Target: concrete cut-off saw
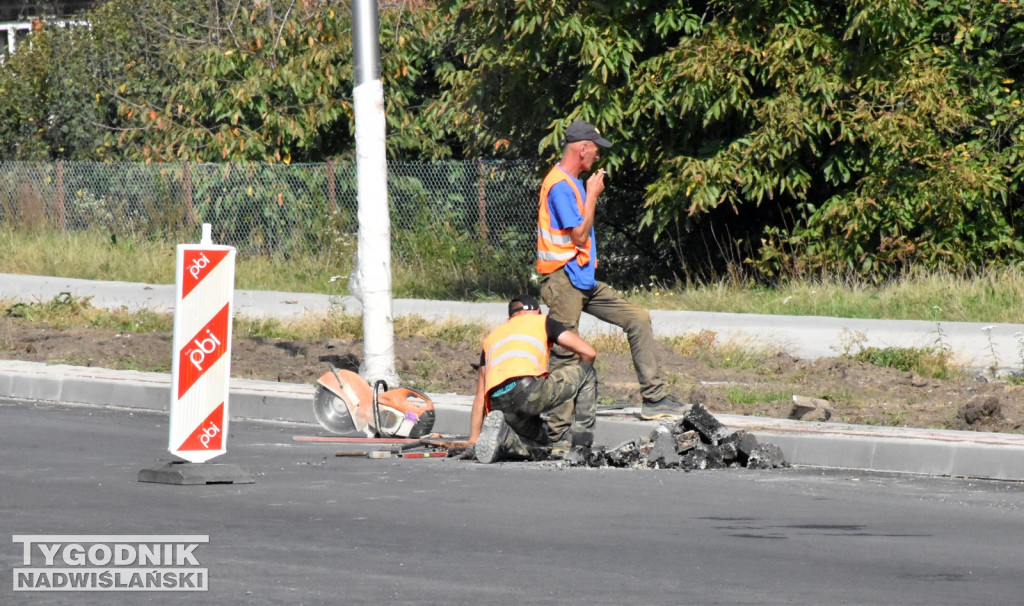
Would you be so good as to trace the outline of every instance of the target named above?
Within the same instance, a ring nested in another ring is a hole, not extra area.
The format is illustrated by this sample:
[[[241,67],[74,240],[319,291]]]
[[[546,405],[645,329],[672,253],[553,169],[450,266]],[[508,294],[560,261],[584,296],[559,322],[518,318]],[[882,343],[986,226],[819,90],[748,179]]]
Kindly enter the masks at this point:
[[[356,437],[384,437],[419,438],[431,432],[434,424],[435,413],[432,401],[423,393],[407,387],[400,387],[389,390],[385,382],[379,379],[372,388],[366,380],[357,373],[333,367],[317,380],[314,399],[314,415],[323,428],[334,434]]]

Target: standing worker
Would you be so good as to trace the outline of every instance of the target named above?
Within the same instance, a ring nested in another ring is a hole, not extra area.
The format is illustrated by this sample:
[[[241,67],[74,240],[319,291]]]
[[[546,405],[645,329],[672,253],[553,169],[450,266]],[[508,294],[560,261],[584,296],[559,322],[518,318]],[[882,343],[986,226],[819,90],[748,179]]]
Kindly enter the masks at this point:
[[[567,431],[559,431],[556,438],[572,443],[565,460],[582,464],[590,454],[596,417],[597,381],[593,363],[597,353],[586,341],[549,317],[541,314],[540,305],[533,296],[517,295],[509,304],[509,320],[488,334],[484,340],[475,397],[472,409],[469,442],[475,444],[475,457],[482,463],[492,463],[502,456],[524,459],[546,458],[552,442],[551,429],[540,415],[556,407],[565,407],[574,419]],[[548,372],[549,350],[554,342],[581,358],[579,362],[567,364]],[[490,411],[484,418],[485,409]]]
[[[600,154],[599,148],[611,148],[611,142],[603,138],[594,126],[584,120],[575,120],[566,128],[562,159],[550,171],[544,180],[540,191],[537,236],[537,271],[541,275],[540,292],[552,318],[574,332],[578,331],[579,316],[584,311],[604,321],[622,328],[626,333],[643,400],[641,414],[645,420],[685,414],[685,407],[677,398],[667,393],[665,381],[661,377],[655,350],[656,346],[649,313],[627,302],[605,283],[596,280],[597,254],[593,227],[598,199],[604,188],[604,170],[600,169],[589,176],[585,189],[579,175],[591,171]],[[559,432],[570,423],[571,411],[558,408],[550,413],[549,424],[554,432]],[[574,353],[557,346],[552,347],[551,360],[553,368],[572,360]]]

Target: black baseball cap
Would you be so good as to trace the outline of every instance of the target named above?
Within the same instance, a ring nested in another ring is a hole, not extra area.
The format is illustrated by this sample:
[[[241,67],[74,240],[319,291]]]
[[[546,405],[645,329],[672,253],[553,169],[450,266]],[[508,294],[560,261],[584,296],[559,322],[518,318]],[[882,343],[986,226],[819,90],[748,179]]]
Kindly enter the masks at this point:
[[[610,148],[613,144],[606,139],[602,138],[598,130],[591,124],[583,120],[576,119],[566,128],[565,135],[565,143],[571,143],[581,141],[591,141],[600,146],[606,148]]]
[[[540,305],[536,298],[528,294],[521,294],[512,298],[509,303],[508,308],[509,317],[520,311],[531,311],[540,309]]]

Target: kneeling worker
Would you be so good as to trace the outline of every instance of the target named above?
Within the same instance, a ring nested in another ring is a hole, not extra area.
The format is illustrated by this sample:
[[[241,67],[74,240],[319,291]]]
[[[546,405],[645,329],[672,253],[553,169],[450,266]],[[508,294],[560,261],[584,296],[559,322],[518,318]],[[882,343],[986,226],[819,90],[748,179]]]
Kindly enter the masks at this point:
[[[597,380],[593,364],[597,353],[591,345],[556,321],[541,314],[539,302],[531,295],[518,295],[509,302],[509,320],[488,334],[484,341],[475,397],[472,410],[469,442],[475,443],[476,458],[482,463],[492,463],[502,455],[515,458],[541,458],[551,445],[550,429],[540,414],[569,402],[574,403],[573,421],[566,434],[556,439],[572,444],[566,459],[582,463],[590,452],[596,416]],[[550,347],[554,342],[578,355],[580,360],[547,372]]]

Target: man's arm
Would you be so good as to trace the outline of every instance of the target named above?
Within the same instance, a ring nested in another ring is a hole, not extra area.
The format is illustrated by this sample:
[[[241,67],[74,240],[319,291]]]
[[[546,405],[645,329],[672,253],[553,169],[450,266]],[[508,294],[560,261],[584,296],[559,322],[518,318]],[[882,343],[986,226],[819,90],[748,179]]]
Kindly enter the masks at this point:
[[[575,333],[565,329],[558,337],[556,341],[558,344],[575,353],[579,356],[580,362],[593,364],[596,357],[596,352],[590,344]]]
[[[486,395],[485,390],[485,369],[482,365],[478,372],[478,378],[476,391],[472,407],[468,443],[475,444],[480,433],[484,416],[485,399]]]
[[[579,247],[584,246],[593,226],[595,218],[597,202],[599,195],[604,191],[604,169],[600,169],[591,175],[587,180],[583,212],[583,222],[573,228],[571,234],[572,239],[575,245]]]

